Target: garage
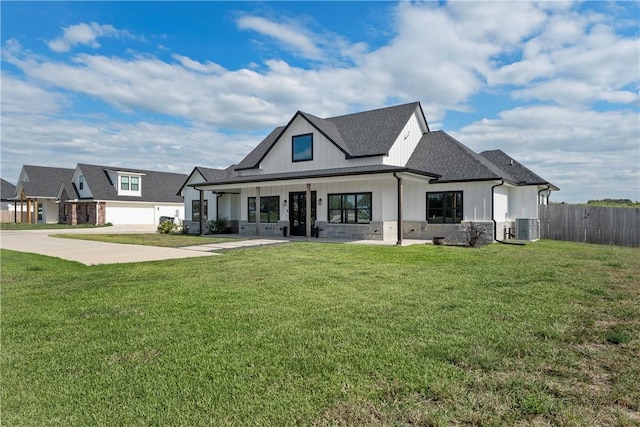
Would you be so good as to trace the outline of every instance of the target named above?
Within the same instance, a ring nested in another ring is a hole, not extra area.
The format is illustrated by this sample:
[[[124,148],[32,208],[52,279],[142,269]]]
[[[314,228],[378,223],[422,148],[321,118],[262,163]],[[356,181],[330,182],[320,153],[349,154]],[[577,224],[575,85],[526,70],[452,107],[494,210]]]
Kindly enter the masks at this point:
[[[154,204],[132,203],[122,203],[108,202],[106,205],[106,222],[114,224],[155,224],[155,208]]]

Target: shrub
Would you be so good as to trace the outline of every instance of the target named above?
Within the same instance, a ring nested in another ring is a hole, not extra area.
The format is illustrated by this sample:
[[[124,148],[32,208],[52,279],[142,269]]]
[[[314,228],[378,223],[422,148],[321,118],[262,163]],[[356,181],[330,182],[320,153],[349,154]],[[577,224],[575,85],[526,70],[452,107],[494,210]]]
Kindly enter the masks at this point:
[[[464,227],[466,232],[468,233],[467,240],[467,245],[470,247],[477,247],[483,244],[487,243],[487,239],[486,232],[487,234],[487,229],[484,225],[472,222]]]
[[[208,231],[214,234],[218,234],[228,232],[228,219],[224,217],[218,217],[217,219],[209,221],[207,224]]]
[[[176,230],[177,226],[172,222],[174,221],[166,221],[164,222],[163,222],[157,227],[157,231],[162,234],[168,234],[172,233]]]

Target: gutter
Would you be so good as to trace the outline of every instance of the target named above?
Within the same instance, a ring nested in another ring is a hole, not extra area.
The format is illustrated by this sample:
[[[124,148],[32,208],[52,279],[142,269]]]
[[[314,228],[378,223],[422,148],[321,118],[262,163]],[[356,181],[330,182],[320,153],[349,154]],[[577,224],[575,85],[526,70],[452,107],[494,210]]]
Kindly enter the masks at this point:
[[[545,188],[538,191],[538,203],[540,206],[540,202],[541,192],[546,191],[548,191],[547,198],[547,204],[549,203],[549,199],[550,197],[551,191],[549,191],[551,186],[547,183]]]

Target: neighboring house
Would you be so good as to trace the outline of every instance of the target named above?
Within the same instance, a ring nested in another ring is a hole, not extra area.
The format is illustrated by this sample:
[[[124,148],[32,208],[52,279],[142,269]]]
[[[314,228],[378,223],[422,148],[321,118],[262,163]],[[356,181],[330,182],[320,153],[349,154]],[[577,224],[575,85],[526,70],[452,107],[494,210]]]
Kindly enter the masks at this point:
[[[20,210],[22,214],[21,222],[28,223],[58,223],[58,213],[57,194],[62,182],[70,181],[74,170],[72,169],[27,165],[23,165],[18,179],[17,190],[15,196],[16,204],[20,206]]]
[[[16,186],[9,182],[4,179],[0,179],[0,210],[4,211],[15,210],[15,203],[14,198],[16,191]]]
[[[37,218],[28,214],[24,216],[25,222],[63,223],[74,225],[85,223],[98,224],[158,224],[161,216],[184,219],[184,201],[176,193],[186,178],[186,174],[181,174],[104,166],[79,164],[73,169],[64,169],[33,166],[23,166],[20,176],[17,199],[27,202],[28,206],[36,206]]]
[[[526,219],[528,224],[537,223],[538,204],[546,204],[551,191],[557,188],[499,150],[476,153],[442,131],[430,131],[419,102],[324,119],[298,111],[285,126],[276,128],[238,164],[224,171],[196,167],[181,190],[185,200],[186,221],[197,231],[200,223],[224,214],[236,224],[240,235],[291,235],[308,236],[318,233],[323,237],[401,241],[405,238],[430,239],[441,236],[455,242],[464,239],[464,226],[472,222],[484,225],[494,239],[506,239],[515,227],[516,219]],[[190,206],[200,205],[200,200],[208,200],[208,217],[188,215]],[[217,200],[217,211],[213,210],[211,200]]]

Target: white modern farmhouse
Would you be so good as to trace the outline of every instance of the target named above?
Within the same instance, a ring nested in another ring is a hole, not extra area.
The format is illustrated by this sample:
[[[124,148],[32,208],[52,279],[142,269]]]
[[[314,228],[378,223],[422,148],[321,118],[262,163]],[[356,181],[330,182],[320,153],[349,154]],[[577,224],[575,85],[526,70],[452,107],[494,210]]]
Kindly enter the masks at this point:
[[[299,110],[285,126],[276,128],[239,163],[224,170],[196,167],[180,190],[185,202],[185,216],[192,232],[199,232],[207,221],[225,216],[233,230],[245,235],[316,236],[336,238],[391,240],[401,243],[403,238],[427,239],[441,236],[455,242],[464,238],[463,227],[471,222],[483,224],[496,240],[513,237],[518,227],[525,226],[528,230],[519,237],[534,241],[537,237],[538,204],[546,204],[551,191],[557,188],[499,150],[476,153],[442,131],[431,132],[419,101],[375,110],[323,119]]]

